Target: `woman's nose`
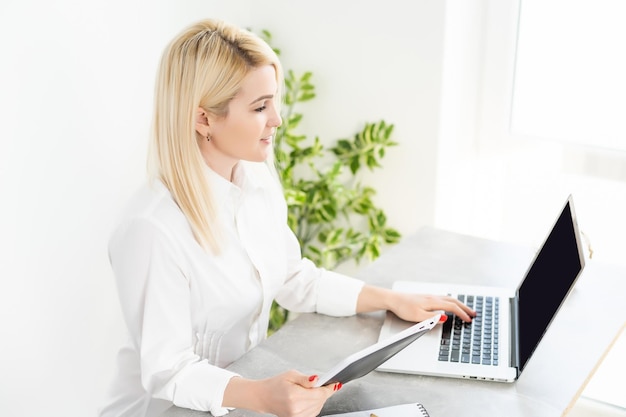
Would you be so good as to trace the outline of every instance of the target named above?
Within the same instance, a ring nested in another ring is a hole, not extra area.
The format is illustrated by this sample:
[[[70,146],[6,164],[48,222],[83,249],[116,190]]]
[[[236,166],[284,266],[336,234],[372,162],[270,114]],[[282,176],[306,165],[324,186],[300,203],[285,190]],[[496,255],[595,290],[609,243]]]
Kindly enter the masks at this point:
[[[282,125],[282,119],[280,115],[277,111],[274,111],[274,114],[270,121],[270,125],[273,127],[278,127]]]

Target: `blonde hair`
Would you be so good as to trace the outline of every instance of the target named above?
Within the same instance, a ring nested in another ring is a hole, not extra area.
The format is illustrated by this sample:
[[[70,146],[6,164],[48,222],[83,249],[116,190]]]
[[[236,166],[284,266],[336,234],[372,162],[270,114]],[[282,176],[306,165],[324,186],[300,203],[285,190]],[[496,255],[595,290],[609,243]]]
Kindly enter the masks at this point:
[[[283,83],[282,69],[276,53],[259,37],[248,31],[218,20],[208,19],[190,26],[173,39],[164,51],[156,79],[152,137],[150,145],[148,164],[151,177],[160,179],[166,186],[189,222],[195,238],[202,247],[215,253],[219,252],[219,232],[216,220],[216,211],[205,172],[206,164],[201,155],[198,143],[200,136],[196,131],[196,109],[200,107],[217,116],[224,117],[228,114],[228,105],[238,92],[245,77],[253,69],[270,64],[275,68],[279,91]],[[276,104],[280,104],[281,93],[277,91]]]

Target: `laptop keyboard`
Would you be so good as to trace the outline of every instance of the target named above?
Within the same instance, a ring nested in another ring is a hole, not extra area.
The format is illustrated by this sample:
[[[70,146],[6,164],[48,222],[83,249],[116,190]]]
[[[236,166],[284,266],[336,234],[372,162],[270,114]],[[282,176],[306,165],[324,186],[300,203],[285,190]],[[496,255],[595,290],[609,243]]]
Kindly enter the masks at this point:
[[[499,340],[499,298],[469,295],[458,295],[458,299],[477,312],[477,316],[469,323],[465,323],[454,314],[448,313],[448,319],[443,325],[443,330],[440,344],[439,361],[445,361],[498,366]]]

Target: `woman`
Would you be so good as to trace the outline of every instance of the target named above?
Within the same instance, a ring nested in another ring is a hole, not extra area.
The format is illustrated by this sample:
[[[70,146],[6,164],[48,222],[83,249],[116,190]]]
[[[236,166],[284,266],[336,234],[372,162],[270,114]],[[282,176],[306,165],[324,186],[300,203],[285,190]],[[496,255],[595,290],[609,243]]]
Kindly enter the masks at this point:
[[[272,165],[272,138],[281,122],[278,108],[283,77],[280,63],[271,48],[252,33],[216,20],[206,20],[189,27],[173,40],[164,52],[157,78],[151,151],[151,178],[130,203],[109,244],[109,254],[130,339],[118,354],[117,372],[101,416],[155,416],[172,405],[224,415],[230,408],[242,408],[284,416],[315,416],[340,384],[313,389],[317,376],[290,371],[262,380],[250,380],[223,369],[265,338],[271,304],[274,299],[288,310],[342,316],[387,308],[406,320],[419,321],[432,316],[437,309],[451,311],[468,321],[475,312],[451,297],[408,295],[366,285],[361,281],[315,267],[310,261],[301,257],[297,240],[287,225],[287,212],[283,194]]]

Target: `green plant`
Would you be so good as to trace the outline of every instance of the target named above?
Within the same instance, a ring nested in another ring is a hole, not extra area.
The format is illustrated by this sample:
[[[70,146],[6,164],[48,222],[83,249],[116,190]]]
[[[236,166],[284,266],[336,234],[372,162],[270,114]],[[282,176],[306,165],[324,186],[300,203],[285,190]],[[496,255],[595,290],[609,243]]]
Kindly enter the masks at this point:
[[[361,183],[359,175],[363,167],[373,170],[380,167],[387,148],[398,145],[391,138],[394,126],[382,120],[374,123],[366,123],[362,130],[349,139],[339,139],[333,146],[325,148],[317,136],[312,140],[297,131],[304,114],[297,111],[297,104],[313,100],[316,96],[311,71],[297,76],[291,69],[285,72],[285,87],[282,112],[283,123],[277,131],[274,139],[275,163],[281,179],[288,208],[288,223],[300,242],[303,255],[321,267],[332,269],[349,260],[359,263],[364,259],[373,260],[379,256],[383,245],[397,243],[401,236],[397,230],[388,226],[386,214],[372,201],[376,190]],[[274,302],[270,317],[270,332],[277,330],[287,319],[289,313]],[[271,45],[271,33],[264,29],[261,36]],[[280,50],[273,48],[279,55]]]

